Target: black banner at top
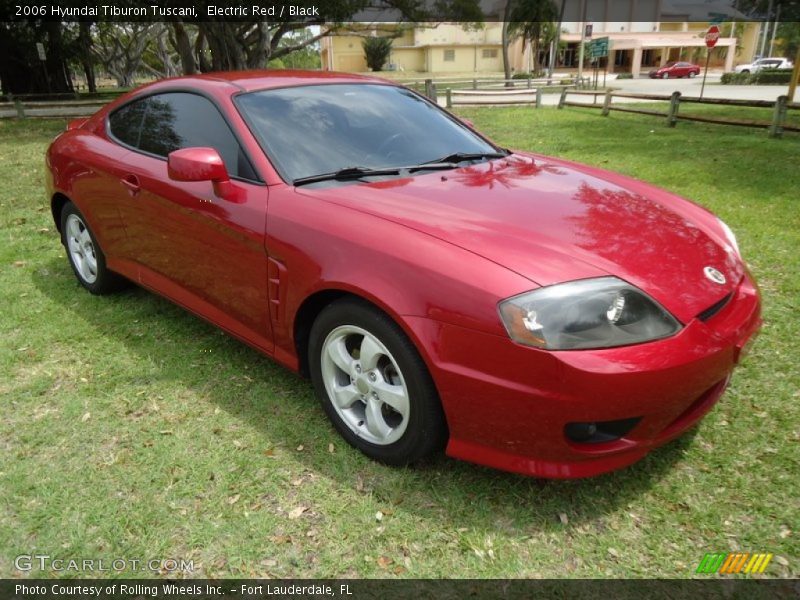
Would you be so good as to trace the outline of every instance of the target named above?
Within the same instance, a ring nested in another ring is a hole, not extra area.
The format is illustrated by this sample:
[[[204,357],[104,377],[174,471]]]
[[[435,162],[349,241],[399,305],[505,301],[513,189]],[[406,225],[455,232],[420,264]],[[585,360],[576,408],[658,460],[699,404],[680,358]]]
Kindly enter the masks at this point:
[[[171,21],[197,22],[214,20],[241,21],[298,22],[310,25],[337,22],[486,22],[510,20],[514,5],[528,0],[0,0],[0,21],[39,20],[66,22],[83,20],[128,22]],[[723,22],[753,20],[800,21],[800,0],[646,0],[541,0],[551,8],[553,19],[567,22],[652,23],[673,21],[682,22]]]

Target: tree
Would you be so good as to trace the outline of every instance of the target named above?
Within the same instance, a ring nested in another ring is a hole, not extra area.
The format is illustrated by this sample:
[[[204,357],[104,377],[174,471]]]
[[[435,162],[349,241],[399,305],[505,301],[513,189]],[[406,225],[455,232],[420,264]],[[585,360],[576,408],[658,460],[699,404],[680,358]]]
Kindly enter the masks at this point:
[[[97,33],[95,37],[94,53],[105,68],[116,80],[119,87],[133,87],[135,83],[135,76],[143,65],[143,56],[149,45],[153,42],[154,36],[163,25],[159,23],[142,23],[138,22],[116,23],[103,22],[97,25]]]
[[[392,39],[388,37],[367,37],[362,40],[362,46],[364,50],[367,66],[373,71],[382,71],[384,64],[388,61],[392,47]]]
[[[0,82],[3,93],[22,94],[73,93],[73,86],[69,75],[68,62],[76,58],[77,47],[73,42],[72,32],[62,27],[61,23],[32,20],[11,22],[0,22]],[[37,43],[43,44],[47,60],[40,61],[37,50]]]
[[[508,37],[511,41],[518,37],[523,37],[523,48],[530,44],[533,61],[532,72],[539,72],[539,52],[542,45],[547,45],[556,38],[557,30],[557,25],[553,22],[559,19],[560,8],[550,0],[513,0],[509,16]]]

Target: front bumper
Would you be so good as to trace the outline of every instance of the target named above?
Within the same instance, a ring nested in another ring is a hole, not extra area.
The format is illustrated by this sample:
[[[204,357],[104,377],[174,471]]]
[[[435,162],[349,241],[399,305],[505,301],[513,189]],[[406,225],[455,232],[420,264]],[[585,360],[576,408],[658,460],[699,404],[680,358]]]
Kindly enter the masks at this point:
[[[450,456],[509,471],[549,478],[571,478],[592,476],[629,465],[653,449],[677,437],[700,420],[723,394],[734,368],[761,325],[759,293],[754,283],[746,275],[725,307],[706,322],[694,318],[674,337],[650,343],[611,349],[549,352],[516,344],[509,339],[419,317],[407,318],[423,347],[428,349],[428,359],[447,417],[450,434],[447,452]],[[621,420],[641,418],[631,430],[619,439],[598,443],[576,443],[564,434],[567,423]]]

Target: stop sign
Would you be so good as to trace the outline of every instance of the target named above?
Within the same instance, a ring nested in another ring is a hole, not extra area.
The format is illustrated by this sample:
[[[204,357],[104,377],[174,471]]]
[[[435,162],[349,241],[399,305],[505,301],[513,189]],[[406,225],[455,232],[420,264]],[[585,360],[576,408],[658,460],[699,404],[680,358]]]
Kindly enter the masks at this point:
[[[705,35],[705,42],[708,48],[713,48],[716,44],[720,36],[720,30],[716,25],[712,25],[707,31]]]

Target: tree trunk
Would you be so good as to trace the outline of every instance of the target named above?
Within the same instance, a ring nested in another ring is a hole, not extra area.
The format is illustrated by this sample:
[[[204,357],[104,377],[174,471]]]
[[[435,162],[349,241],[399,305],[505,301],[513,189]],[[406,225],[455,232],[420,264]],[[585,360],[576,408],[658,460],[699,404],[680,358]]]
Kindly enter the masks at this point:
[[[506,0],[504,11],[504,18],[501,31],[502,41],[502,53],[504,72],[504,76],[506,80],[511,80],[511,68],[508,54],[509,50],[509,32],[508,34],[509,19],[511,12],[512,0]],[[511,88],[513,84],[510,81],[506,81],[505,86]]]
[[[97,92],[94,65],[91,48],[92,44],[91,29],[92,21],[80,21],[79,26],[79,45],[80,49],[79,58],[86,80],[89,93],[93,93]]]
[[[179,21],[175,21],[172,25],[174,36],[175,48],[180,58],[182,71],[184,75],[194,75],[197,71],[197,64],[192,46],[191,41],[183,23]]]

